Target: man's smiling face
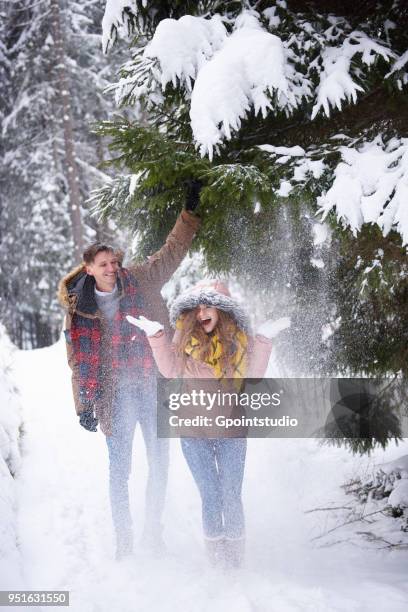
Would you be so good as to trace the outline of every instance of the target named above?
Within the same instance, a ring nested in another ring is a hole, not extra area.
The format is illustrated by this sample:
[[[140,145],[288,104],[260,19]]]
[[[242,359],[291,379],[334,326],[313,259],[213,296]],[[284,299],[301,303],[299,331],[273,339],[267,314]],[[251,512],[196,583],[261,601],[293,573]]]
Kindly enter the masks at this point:
[[[117,274],[119,267],[118,258],[113,251],[100,251],[95,256],[93,262],[87,265],[86,268],[87,274],[94,276],[96,284],[96,288],[101,291],[109,292],[113,290],[116,284]]]

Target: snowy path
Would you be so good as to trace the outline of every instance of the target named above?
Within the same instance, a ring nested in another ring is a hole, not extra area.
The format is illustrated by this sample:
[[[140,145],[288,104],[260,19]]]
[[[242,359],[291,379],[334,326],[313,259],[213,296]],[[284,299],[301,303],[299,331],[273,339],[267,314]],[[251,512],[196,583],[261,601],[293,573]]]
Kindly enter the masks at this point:
[[[220,574],[206,568],[202,547],[199,498],[180,452],[177,440],[172,441],[170,475],[165,520],[165,536],[169,553],[160,560],[142,557],[137,551],[131,559],[118,564],[113,559],[114,549],[107,489],[107,457],[104,435],[88,433],[80,427],[74,414],[64,345],[60,343],[47,349],[18,353],[16,357],[16,377],[21,388],[26,424],[23,467],[18,490],[19,515],[18,522],[25,588],[70,590],[71,610],[75,612],[176,612],[220,612],[230,609],[236,612],[293,612],[298,611],[401,612],[408,607],[407,552],[386,553],[349,545],[326,548],[313,548],[310,539],[321,531],[318,513],[304,514],[305,510],[339,499],[339,486],[361,461],[353,458],[343,449],[323,448],[309,440],[249,440],[244,496],[247,520],[248,554],[246,568],[231,575]],[[134,443],[134,457],[130,488],[136,539],[143,504],[146,467],[142,440],[138,431]],[[403,453],[391,448],[376,455],[376,461],[389,460]]]

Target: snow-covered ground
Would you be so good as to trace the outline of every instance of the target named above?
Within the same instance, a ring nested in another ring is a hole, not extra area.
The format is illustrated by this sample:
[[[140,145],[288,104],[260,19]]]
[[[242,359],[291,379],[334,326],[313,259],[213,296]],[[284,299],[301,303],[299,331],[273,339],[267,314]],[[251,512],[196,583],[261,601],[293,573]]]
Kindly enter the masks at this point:
[[[65,361],[65,346],[60,342],[46,349],[15,353],[15,376],[19,383],[25,428],[22,469],[17,480],[17,523],[21,576],[16,566],[15,576],[0,577],[0,588],[54,589],[70,591],[70,610],[77,612],[173,612],[182,610],[186,612],[290,612],[294,611],[401,612],[408,607],[407,550],[377,551],[357,539],[335,546],[319,547],[323,540],[311,540],[325,530],[326,513],[304,511],[345,501],[340,485],[373,462],[389,461],[408,452],[408,443],[375,453],[373,460],[354,458],[346,450],[320,446],[313,440],[249,440],[244,492],[248,546],[246,567],[231,574],[219,573],[206,567],[202,545],[199,497],[180,451],[178,440],[172,440],[170,474],[165,520],[166,555],[159,559],[147,558],[137,549],[132,557],[119,563],[114,561],[114,545],[108,498],[108,464],[104,435],[87,432],[79,426],[72,403],[69,371]],[[130,486],[135,530],[139,529],[143,512],[146,466],[142,439],[138,431],[134,443],[134,459]]]
[[[10,581],[15,581],[21,578],[20,571],[20,558],[17,543],[17,520],[16,479],[21,463],[21,451],[20,446],[23,427],[21,408],[17,387],[14,379],[12,366],[14,357],[15,349],[8,337],[4,327],[0,322],[0,589]]]

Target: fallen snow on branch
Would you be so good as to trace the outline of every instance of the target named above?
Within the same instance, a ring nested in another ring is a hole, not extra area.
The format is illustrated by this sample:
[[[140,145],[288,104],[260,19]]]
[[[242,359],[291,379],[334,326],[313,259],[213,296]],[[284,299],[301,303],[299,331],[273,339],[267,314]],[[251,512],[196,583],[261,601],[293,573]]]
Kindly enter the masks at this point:
[[[202,156],[207,154],[211,160],[213,153],[225,138],[229,140],[233,133],[240,129],[242,120],[247,117],[253,107],[255,114],[261,113],[264,118],[270,110],[275,111],[279,109],[290,111],[297,107],[302,97],[310,95],[310,90],[306,83],[296,78],[294,69],[288,62],[288,53],[279,37],[267,32],[261,25],[254,13],[246,11],[236,20],[234,32],[227,38],[222,47],[198,73],[192,94],[190,115],[193,134]]]
[[[156,29],[153,39],[146,47],[143,54],[145,58],[158,59],[159,67],[157,76],[163,90],[170,81],[175,88],[179,82],[191,90],[192,86],[192,80],[196,79],[198,72],[222,45],[227,37],[227,33],[220,16],[216,14],[211,19],[207,19],[186,15],[177,20],[173,19],[165,19],[160,22]]]
[[[316,159],[316,151],[305,151],[302,147],[298,146],[287,147],[283,146],[277,146],[266,144],[257,146],[259,149],[270,155],[273,164],[280,166],[287,166],[285,177],[281,181],[280,186],[276,193],[282,197],[288,197],[297,184],[303,184],[310,179],[319,180],[327,168],[322,155],[322,157]]]
[[[313,108],[311,118],[314,119],[322,107],[326,116],[330,117],[330,106],[342,110],[342,101],[356,102],[358,92],[364,91],[363,87],[354,81],[351,75],[352,62],[357,54],[361,55],[362,62],[370,67],[379,56],[387,61],[396,56],[391,50],[378,42],[368,37],[364,32],[354,31],[344,41],[341,46],[337,47],[328,46],[322,53],[323,72],[320,77],[320,83],[317,89],[317,101]]]
[[[105,12],[102,21],[102,44],[103,52],[106,53],[113,45],[117,39],[118,31],[121,32],[125,30],[128,23],[127,14],[127,10],[136,15],[137,13],[137,9],[136,0],[106,0]]]
[[[170,82],[174,87],[181,86],[191,95],[192,83],[197,77],[198,72],[222,45],[228,35],[219,14],[208,19],[186,15],[177,20],[168,18],[161,21],[157,27],[153,38],[145,47],[137,48],[133,58],[122,66],[122,76],[117,83],[106,90],[115,90],[115,102],[119,107],[123,102],[136,104],[143,97],[148,108],[155,104],[161,104],[163,100],[163,93]],[[128,95],[131,99],[127,100]]]
[[[372,141],[365,143],[359,147],[340,147],[342,160],[334,170],[335,179],[330,189],[317,200],[324,219],[331,210],[335,209],[338,219],[356,234],[364,223],[376,223],[386,236],[392,228],[400,233],[404,244],[408,244],[408,139],[393,139],[385,146],[379,136]]]
[[[387,74],[385,78],[389,78],[397,74],[400,76],[397,79],[397,84],[399,89],[402,90],[403,86],[408,83],[408,74],[405,69],[408,63],[408,50],[406,50],[394,63],[391,71]]]
[[[385,494],[388,494],[388,503],[391,507],[404,509],[404,508],[408,509],[408,455],[405,455],[393,461],[381,465],[377,474],[377,484],[382,486]]]

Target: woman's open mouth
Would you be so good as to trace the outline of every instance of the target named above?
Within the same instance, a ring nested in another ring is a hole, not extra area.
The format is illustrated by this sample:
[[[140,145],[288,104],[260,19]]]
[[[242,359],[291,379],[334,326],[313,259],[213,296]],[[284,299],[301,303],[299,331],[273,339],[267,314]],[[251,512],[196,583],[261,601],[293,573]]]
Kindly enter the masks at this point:
[[[211,324],[212,322],[212,318],[208,318],[201,320],[200,323],[203,327],[205,327]]]

